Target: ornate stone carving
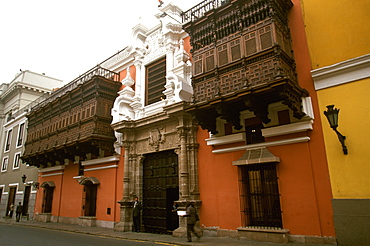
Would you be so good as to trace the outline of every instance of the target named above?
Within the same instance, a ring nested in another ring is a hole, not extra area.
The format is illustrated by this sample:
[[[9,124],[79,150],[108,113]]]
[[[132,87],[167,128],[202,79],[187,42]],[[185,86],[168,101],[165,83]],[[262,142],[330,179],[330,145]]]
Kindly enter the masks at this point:
[[[164,135],[161,132],[162,129],[163,131],[163,128],[159,129],[160,128],[155,128],[151,130],[150,129],[149,134],[148,143],[155,148],[155,151],[158,151],[159,149],[159,145],[165,141]]]

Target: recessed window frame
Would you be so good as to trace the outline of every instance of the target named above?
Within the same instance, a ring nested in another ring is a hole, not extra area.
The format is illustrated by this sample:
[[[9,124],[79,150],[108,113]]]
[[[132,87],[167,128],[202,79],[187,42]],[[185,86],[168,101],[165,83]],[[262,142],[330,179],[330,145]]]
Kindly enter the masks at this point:
[[[16,152],[18,153],[15,153],[14,157],[13,166],[13,171],[14,169],[18,169],[20,168],[21,158],[20,160],[21,152]]]
[[[12,135],[13,129],[10,129],[6,131],[6,136],[4,150],[6,152],[10,151],[10,147],[12,138]]]
[[[6,172],[8,167],[9,159],[8,157],[4,157],[2,161],[1,170],[1,172]]]
[[[17,142],[16,147],[21,147],[23,144],[24,137],[25,127],[25,122],[21,123],[20,122],[18,129]]]

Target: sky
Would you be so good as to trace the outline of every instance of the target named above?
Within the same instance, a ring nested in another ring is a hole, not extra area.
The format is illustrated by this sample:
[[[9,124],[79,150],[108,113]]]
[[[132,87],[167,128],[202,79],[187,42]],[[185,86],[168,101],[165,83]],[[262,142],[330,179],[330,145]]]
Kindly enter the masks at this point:
[[[149,29],[159,23],[153,16],[158,12],[158,0],[65,0],[61,1],[51,0],[0,0],[0,83],[10,83],[21,70],[28,70],[62,80],[66,84],[95,66],[126,46],[130,44],[132,27],[141,22]],[[165,5],[171,2],[185,11],[198,4],[202,0],[163,0]]]

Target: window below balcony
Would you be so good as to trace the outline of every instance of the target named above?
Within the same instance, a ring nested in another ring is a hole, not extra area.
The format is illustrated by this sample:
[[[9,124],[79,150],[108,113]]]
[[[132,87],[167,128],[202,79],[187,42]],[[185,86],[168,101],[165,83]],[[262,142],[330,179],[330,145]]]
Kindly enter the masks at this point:
[[[240,180],[241,192],[240,196],[243,221],[243,226],[255,226],[282,227],[282,222],[278,184],[277,180],[276,163],[264,163],[260,164],[240,165]]]

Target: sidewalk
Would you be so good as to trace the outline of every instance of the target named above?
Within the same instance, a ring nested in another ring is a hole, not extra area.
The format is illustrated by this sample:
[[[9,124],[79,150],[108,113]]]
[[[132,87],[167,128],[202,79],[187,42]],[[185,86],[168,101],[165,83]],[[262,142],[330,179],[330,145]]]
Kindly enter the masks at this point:
[[[58,230],[86,234],[125,239],[134,240],[146,241],[170,244],[171,245],[192,245],[213,246],[222,245],[235,246],[239,245],[256,246],[329,246],[322,244],[312,244],[290,243],[283,244],[281,243],[259,242],[246,239],[239,239],[223,237],[209,237],[205,236],[200,239],[193,237],[193,242],[186,242],[187,238],[179,238],[168,235],[145,233],[123,232],[117,232],[110,228],[90,227],[86,227],[70,224],[40,222],[32,220],[22,220],[16,223],[14,219],[6,219],[0,218],[0,224],[13,224],[21,226],[26,226],[44,228],[54,230]]]

